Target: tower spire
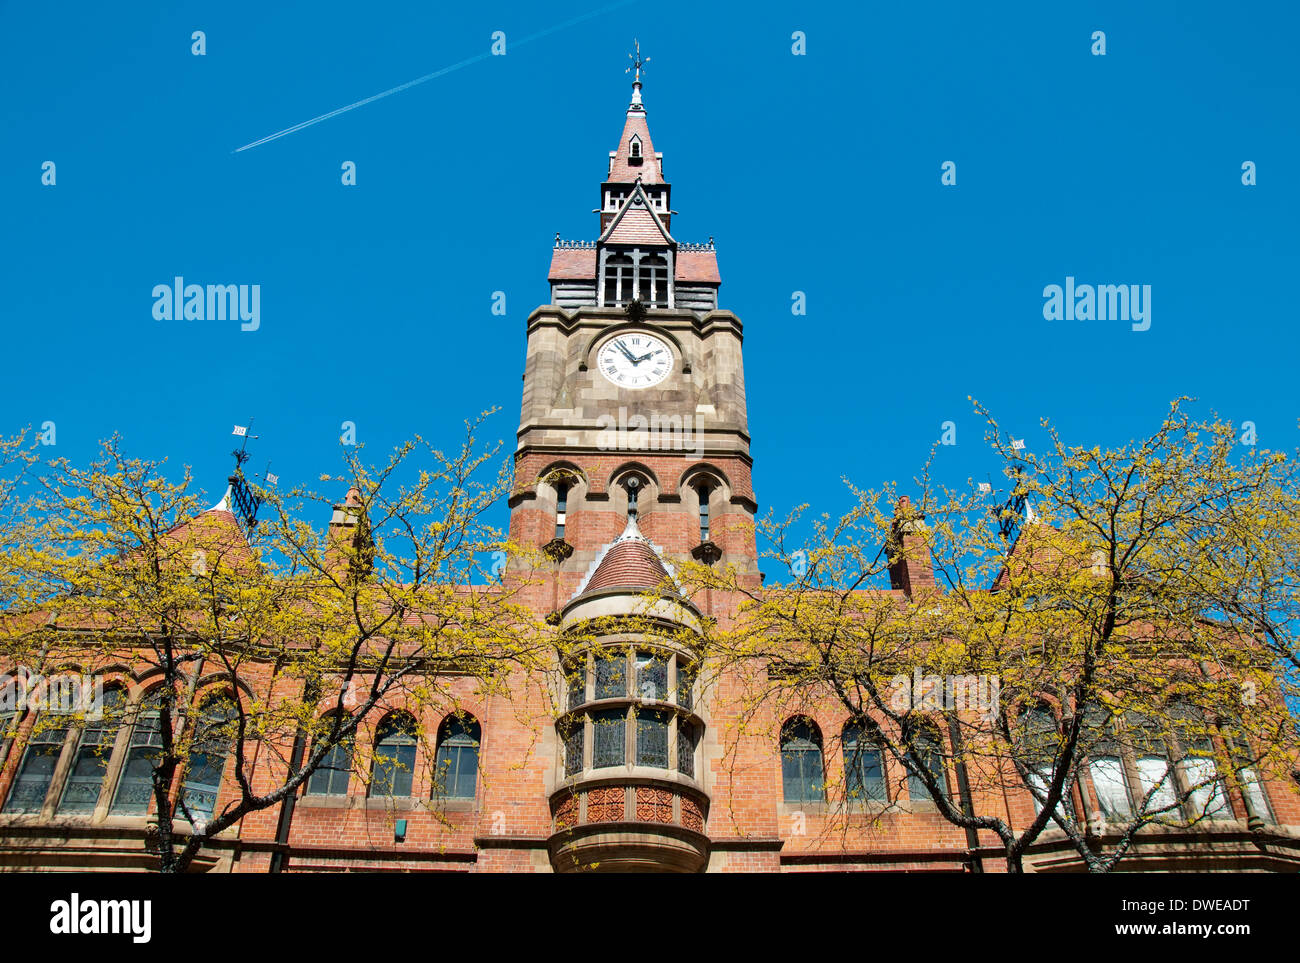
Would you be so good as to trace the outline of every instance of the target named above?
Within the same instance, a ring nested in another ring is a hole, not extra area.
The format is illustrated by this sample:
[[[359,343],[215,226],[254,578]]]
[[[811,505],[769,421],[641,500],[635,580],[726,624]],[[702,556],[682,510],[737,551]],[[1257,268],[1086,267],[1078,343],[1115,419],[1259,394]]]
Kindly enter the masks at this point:
[[[625,73],[634,73],[633,92],[629,110],[644,110],[642,102],[642,93],[641,70],[650,60],[649,56],[642,59],[639,46],[639,40],[634,38],[635,53],[630,53],[629,57],[633,62],[631,67],[625,69]]]

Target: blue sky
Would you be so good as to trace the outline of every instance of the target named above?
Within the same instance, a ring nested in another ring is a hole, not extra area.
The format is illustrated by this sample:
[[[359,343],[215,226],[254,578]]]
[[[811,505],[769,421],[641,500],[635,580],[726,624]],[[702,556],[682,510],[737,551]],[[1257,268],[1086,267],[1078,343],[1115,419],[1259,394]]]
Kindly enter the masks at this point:
[[[135,454],[191,465],[201,486],[219,494],[230,466],[231,426],[256,415],[254,469],[270,458],[284,485],[337,469],[340,423],[351,420],[375,457],[414,431],[451,446],[465,417],[496,404],[490,435],[514,446],[528,313],[546,300],[551,238],[594,238],[596,194],[628,100],[627,55],[635,35],[651,59],[644,89],[651,131],[673,187],[677,238],[718,243],[722,303],[745,321],[745,362],[757,492],[761,506],[847,508],[841,474],[864,486],[913,478],[949,419],[959,443],[940,452],[939,473],[953,481],[995,470],[967,396],[978,398],[1033,448],[1045,415],[1073,442],[1112,444],[1152,431],[1173,396],[1189,394],[1233,421],[1254,420],[1262,446],[1296,447],[1297,85],[1297,6],[1178,3],[852,5],[625,3],[526,43],[512,43],[603,7],[581,4],[329,4],[7,5],[0,12],[4,147],[0,154],[0,282],[8,361],[0,388],[0,431],[55,421],[58,454],[81,461],[115,431]],[[243,333],[236,322],[155,321],[151,289],[179,274],[192,282],[261,284],[261,329]],[[1069,276],[1081,282],[1151,285],[1151,329],[1137,333],[1121,321],[1044,321],[1042,289]],[[241,154],[235,147],[488,50],[494,30],[505,31],[508,51]],[[358,186],[341,186],[340,164],[357,163]],[[791,316],[793,291],[806,292],[808,316]],[[957,164],[957,186],[939,183],[943,161]],[[192,31],[206,32],[206,56],[191,55]],[[1242,162],[1257,164],[1257,186],[1242,186]],[[1091,55],[1093,30],[1106,32],[1106,56]],[[506,316],[490,313],[495,290],[507,292]],[[40,184],[44,161],[56,162],[57,185]],[[793,31],[806,33],[806,56],[791,55]]]

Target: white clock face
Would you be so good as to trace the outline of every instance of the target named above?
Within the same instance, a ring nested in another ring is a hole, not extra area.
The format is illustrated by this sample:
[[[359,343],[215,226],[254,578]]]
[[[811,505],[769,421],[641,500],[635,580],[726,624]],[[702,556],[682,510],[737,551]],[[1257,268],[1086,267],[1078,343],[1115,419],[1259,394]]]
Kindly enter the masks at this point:
[[[628,332],[616,336],[603,343],[597,354],[597,364],[601,374],[613,384],[630,389],[641,389],[657,385],[666,379],[673,370],[674,360],[672,350],[661,338],[641,332]]]

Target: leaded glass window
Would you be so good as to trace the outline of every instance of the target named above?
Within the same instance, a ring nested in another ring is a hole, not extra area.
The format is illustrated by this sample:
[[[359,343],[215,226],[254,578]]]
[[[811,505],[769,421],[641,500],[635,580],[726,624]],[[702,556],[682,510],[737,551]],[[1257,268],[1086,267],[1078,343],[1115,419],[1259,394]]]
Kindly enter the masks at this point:
[[[42,807],[63,749],[69,726],[69,721],[66,716],[52,716],[43,720],[39,715],[23,752],[18,772],[10,789],[4,811],[12,813],[24,813],[39,812]]]
[[[584,725],[581,719],[571,720],[568,730],[564,732],[565,775],[570,776],[582,771],[583,767],[584,739]]]
[[[667,657],[646,653],[638,653],[636,660],[636,678],[637,696],[643,700],[667,700],[668,662]]]
[[[1214,819],[1231,818],[1231,811],[1225,790],[1217,769],[1211,732],[1200,709],[1188,703],[1174,703],[1170,708],[1174,729],[1183,754],[1179,764],[1179,769],[1189,792],[1188,801],[1192,817]]]
[[[0,685],[0,766],[4,763],[7,757],[7,750],[16,732],[20,714],[16,707],[18,703],[18,682],[10,680],[6,685]]]
[[[783,728],[781,744],[781,757],[784,800],[788,803],[807,803],[825,801],[821,735],[815,725],[805,718],[795,718],[787,722]]]
[[[682,719],[678,724],[677,741],[677,771],[691,778],[695,778],[695,750],[696,730],[693,724]]]
[[[1132,802],[1120,746],[1113,733],[1114,721],[1109,711],[1094,703],[1086,706],[1084,714],[1084,753],[1087,757],[1087,769],[1102,817],[1109,821],[1125,821],[1132,816]]]
[[[326,752],[317,768],[308,779],[307,794],[316,795],[343,796],[347,795],[353,763],[355,746],[355,731],[339,738]],[[335,720],[331,717],[322,721],[324,725],[332,727]]]
[[[1273,822],[1273,816],[1266,791],[1260,780],[1258,772],[1248,750],[1239,743],[1236,748],[1235,761],[1242,791],[1250,803],[1253,815],[1266,822]]]
[[[850,801],[887,801],[885,782],[882,750],[874,736],[870,735],[867,727],[860,723],[851,723],[845,726],[843,737],[843,750],[845,762],[846,796]]]
[[[481,729],[479,723],[470,716],[459,717],[454,715],[448,717],[441,726],[436,758],[435,793],[451,798],[474,798],[476,794],[476,781],[478,772]]]
[[[620,649],[596,653],[595,659],[595,699],[627,697],[627,660],[625,651]]]
[[[1024,712],[1020,720],[1020,760],[1028,770],[1028,781],[1036,815],[1042,808],[1040,794],[1045,796],[1055,775],[1055,761],[1059,745],[1058,730],[1055,718],[1047,707],[1035,706]],[[1062,789],[1062,797],[1058,805],[1058,813],[1064,816],[1069,810],[1068,785]]]
[[[636,765],[665,769],[669,768],[668,746],[669,726],[669,717],[665,712],[640,712],[636,718]]]
[[[82,727],[71,771],[67,777],[58,809],[59,813],[81,813],[93,811],[97,803],[122,721],[125,696],[121,688],[109,688],[104,691],[98,719],[86,721]]]
[[[567,675],[568,692],[567,699],[567,705],[570,710],[574,709],[586,702],[586,666],[584,661],[578,665],[570,668]]]
[[[694,687],[697,676],[697,667],[685,664],[679,656],[677,667],[677,677],[676,700],[677,704],[686,710],[692,710],[694,702]]]
[[[947,798],[947,788],[944,761],[941,741],[937,734],[928,728],[922,728],[914,734],[912,741],[913,749],[908,755],[915,765],[928,771],[933,778],[941,794]],[[908,779],[910,796],[913,801],[933,801],[933,797],[923,778],[909,769]]]
[[[413,776],[415,767],[418,730],[414,718],[405,713],[394,713],[383,720],[377,730],[372,768],[370,796],[412,796]]]
[[[146,813],[153,794],[153,774],[162,754],[163,741],[161,728],[158,692],[154,692],[138,707],[125,760],[120,774],[111,809],[113,814],[142,815]]]
[[[612,709],[593,713],[593,768],[599,768],[624,765],[626,749],[625,737],[626,727],[626,711],[622,709]]]
[[[1159,725],[1153,720],[1141,713],[1130,711],[1125,715],[1125,722],[1134,752],[1142,796],[1151,794],[1145,808],[1146,812],[1173,815],[1173,808],[1177,801],[1177,794],[1172,772],[1170,768],[1167,744]]]
[[[194,819],[210,819],[214,812],[228,755],[235,735],[234,723],[238,716],[238,709],[230,696],[224,695],[211,698],[200,709],[195,733],[191,743],[182,795],[184,806]]]

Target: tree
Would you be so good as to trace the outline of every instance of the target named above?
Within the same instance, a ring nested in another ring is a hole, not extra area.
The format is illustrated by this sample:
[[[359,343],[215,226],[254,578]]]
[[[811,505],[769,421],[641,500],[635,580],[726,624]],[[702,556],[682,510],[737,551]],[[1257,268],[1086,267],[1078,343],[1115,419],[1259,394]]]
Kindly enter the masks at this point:
[[[802,544],[795,535],[802,511],[758,521],[766,556],[795,574],[788,583],[758,589],[735,571],[688,564],[680,572],[693,591],[733,592],[742,602],[734,622],[708,627],[707,647],[714,674],[735,673],[740,729],[771,740],[782,721],[828,707],[848,716],[844,780],[825,774],[830,796],[842,804],[867,795],[885,812],[899,805],[903,786],[965,832],[971,852],[990,842],[1001,849],[1008,871],[1021,871],[1025,853],[1049,827],[1059,830],[1090,872],[1112,870],[1147,827],[1189,827],[1225,814],[1230,793],[1258,832],[1266,819],[1260,784],[1295,768],[1296,731],[1286,703],[1296,695],[1297,543],[1295,462],[1279,453],[1237,447],[1230,424],[1189,420],[1181,399],[1150,437],[1112,450],[1066,445],[1045,421],[1051,445],[1042,457],[1020,451],[988,416],[988,441],[1012,492],[1001,506],[991,491],[949,489],[922,475],[917,508],[894,489],[852,490],[857,504],[836,522],[823,514]],[[854,771],[865,745],[893,763]],[[898,774],[891,791],[876,779],[877,769]]]
[[[105,442],[99,460],[85,469],[57,460],[43,477],[41,495],[29,506],[37,522],[22,540],[2,546],[6,579],[0,653],[11,666],[32,658],[39,673],[73,662],[94,673],[121,665],[158,682],[135,714],[155,735],[144,752],[157,828],[152,843],[161,872],[184,872],[203,847],[247,815],[289,800],[322,765],[350,754],[359,727],[372,724],[376,714],[389,709],[459,711],[468,683],[479,695],[516,693],[555,659],[547,631],[518,600],[530,581],[530,559],[487,523],[489,513],[510,489],[509,468],[490,469],[498,449],[480,451],[474,442],[482,417],[468,426],[461,448],[447,455],[416,438],[400,446],[377,469],[364,465],[356,449],[345,449],[343,477],[350,489],[325,530],[313,522],[332,501],[301,487],[282,494],[258,488],[263,518],[250,531],[225,510],[205,510],[187,472],[178,483],[165,478],[162,464],[126,457],[118,437]],[[32,728],[93,723],[94,706],[67,713],[37,713]],[[379,757],[374,771],[390,784],[408,761]],[[215,787],[228,767],[236,786],[218,801]],[[513,573],[508,581],[497,577],[508,559]],[[480,565],[486,554],[495,563],[489,573]]]

